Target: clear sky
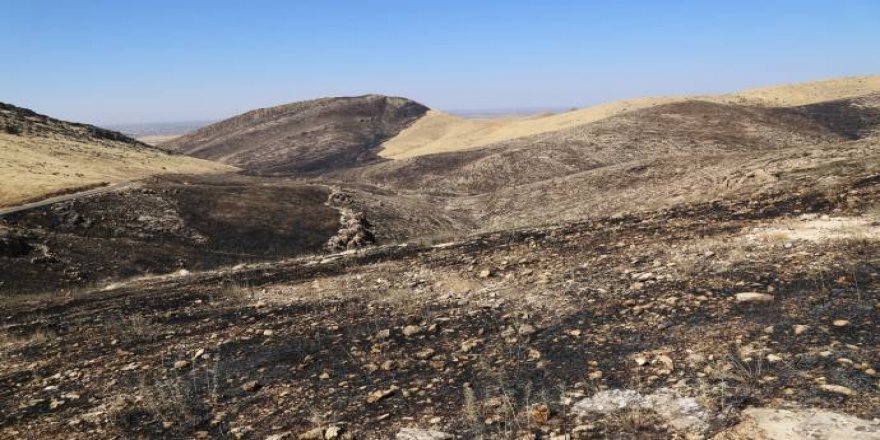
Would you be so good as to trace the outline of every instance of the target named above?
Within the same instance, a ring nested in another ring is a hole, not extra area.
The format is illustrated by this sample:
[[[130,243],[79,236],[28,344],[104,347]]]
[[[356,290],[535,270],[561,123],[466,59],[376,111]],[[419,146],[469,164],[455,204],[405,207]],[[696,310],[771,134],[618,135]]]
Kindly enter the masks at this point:
[[[103,124],[218,119],[256,108],[316,97],[376,93],[405,96],[444,110],[479,110],[581,106],[635,96],[725,92],[747,87],[851,75],[880,74],[880,0],[647,1],[383,0],[192,1],[188,0],[0,0],[0,100],[66,119]]]

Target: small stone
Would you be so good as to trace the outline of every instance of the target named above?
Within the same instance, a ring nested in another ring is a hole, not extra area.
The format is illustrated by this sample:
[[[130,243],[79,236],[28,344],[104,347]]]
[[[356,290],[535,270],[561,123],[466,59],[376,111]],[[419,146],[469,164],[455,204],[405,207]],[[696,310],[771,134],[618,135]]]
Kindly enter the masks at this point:
[[[253,392],[258,390],[261,388],[261,384],[258,381],[254,380],[255,381],[250,381],[243,384],[240,388],[244,391],[249,392]]]
[[[366,398],[367,403],[374,403],[379,401],[393,394],[399,390],[399,386],[393,385],[389,388],[384,390],[378,390],[374,391],[368,395],[367,400]]]
[[[657,359],[663,364],[666,369],[670,371],[670,372],[674,370],[674,364],[672,360],[669,356],[665,355],[660,355]]]
[[[546,404],[539,404],[532,407],[531,414],[532,419],[536,424],[543,425],[549,421],[550,417],[550,411]]]
[[[479,272],[479,277],[482,278],[488,278],[492,276],[493,275],[491,270],[489,269],[484,269]]]
[[[591,380],[597,380],[602,378],[603,374],[602,370],[598,370],[592,372],[588,374],[588,378]]]
[[[452,435],[444,432],[432,430],[428,430],[413,428],[402,428],[395,436],[395,440],[450,440],[454,438]]]
[[[518,329],[518,333],[522,336],[528,336],[533,334],[537,331],[534,326],[533,326],[529,324],[522,324]]]
[[[647,281],[652,279],[656,276],[654,274],[650,272],[646,272],[639,275],[636,279],[638,281]]]
[[[320,380],[325,380],[330,378],[330,374],[326,372],[324,372],[318,376]]]
[[[824,391],[836,394],[847,396],[852,396],[856,394],[855,391],[847,387],[840,385],[826,384],[822,384],[819,388]]]
[[[768,354],[766,357],[767,361],[771,363],[775,363],[779,362],[783,360],[783,358],[775,354]]]
[[[427,359],[431,357],[435,354],[435,350],[431,348],[426,348],[416,353],[416,357],[420,359]]]
[[[796,335],[800,335],[808,331],[810,327],[807,325],[802,325],[798,324],[793,326],[793,333]]]
[[[413,336],[420,333],[422,329],[418,326],[412,325],[408,325],[406,326],[405,326],[402,332],[404,335],[408,337]]]
[[[849,320],[841,319],[837,319],[839,320],[834,320],[832,324],[835,327],[841,328],[846,327],[850,325],[850,321]]]
[[[324,439],[327,440],[333,440],[339,438],[342,430],[340,427],[334,425],[327,428],[324,433]]]
[[[298,437],[299,440],[322,440],[324,437],[324,432],[323,428],[318,427],[302,433]]]
[[[461,350],[463,352],[467,353],[474,349],[478,344],[478,341],[474,340],[470,340],[472,341],[465,341],[460,344]]]
[[[173,367],[176,369],[181,369],[185,368],[189,366],[189,362],[185,360],[179,360],[175,362],[174,361]]]
[[[268,330],[264,330],[262,334],[264,335],[262,336],[272,336],[274,335],[274,331],[270,329],[266,329]]]
[[[743,292],[735,294],[736,302],[741,303],[763,303],[770,302],[774,301],[774,296],[768,294],[756,292]]]
[[[390,329],[385,329],[378,331],[375,337],[381,340],[386,339],[390,337],[391,333]]]

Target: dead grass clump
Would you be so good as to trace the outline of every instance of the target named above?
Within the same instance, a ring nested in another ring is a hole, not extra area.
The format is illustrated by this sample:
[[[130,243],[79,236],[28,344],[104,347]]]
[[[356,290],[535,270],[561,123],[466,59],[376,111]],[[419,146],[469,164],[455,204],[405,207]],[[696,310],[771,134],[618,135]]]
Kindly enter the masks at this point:
[[[218,359],[211,369],[205,370],[192,369],[188,372],[180,372],[174,371],[164,376],[158,374],[142,378],[137,394],[134,398],[111,414],[115,426],[126,434],[147,431],[170,437],[179,437],[208,422],[221,397],[219,389],[224,374]]]
[[[772,232],[768,233],[763,237],[765,242],[773,244],[781,244],[790,241],[790,237],[788,233],[781,231]]]
[[[152,340],[157,336],[159,332],[154,323],[147,317],[139,313],[135,313],[130,315],[124,316],[120,315],[115,318],[105,322],[105,329],[110,337],[126,342],[148,342]]]
[[[6,332],[0,333],[0,345],[13,344],[17,344],[19,343],[27,345],[28,344],[41,345],[49,343],[55,340],[57,336],[54,332],[48,329],[39,328],[34,331],[29,333],[19,335]]]
[[[212,301],[218,298],[221,298],[238,303],[243,303],[251,301],[255,299],[256,293],[252,287],[245,282],[234,280],[223,284],[218,291],[215,291],[217,295],[212,294]]]

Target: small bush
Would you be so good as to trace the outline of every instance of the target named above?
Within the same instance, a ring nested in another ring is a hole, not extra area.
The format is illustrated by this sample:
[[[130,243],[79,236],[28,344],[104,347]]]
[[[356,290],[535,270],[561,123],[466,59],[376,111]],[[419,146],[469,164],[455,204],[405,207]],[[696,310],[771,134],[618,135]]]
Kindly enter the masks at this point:
[[[17,124],[9,124],[5,126],[5,131],[9,134],[15,135],[19,135],[23,133],[23,128],[21,125]]]

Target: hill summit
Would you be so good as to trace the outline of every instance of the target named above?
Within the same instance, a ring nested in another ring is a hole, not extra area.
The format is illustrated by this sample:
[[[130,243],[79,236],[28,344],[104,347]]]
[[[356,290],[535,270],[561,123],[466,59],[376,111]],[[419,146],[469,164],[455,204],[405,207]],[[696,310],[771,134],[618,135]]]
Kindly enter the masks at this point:
[[[426,106],[404,98],[378,95],[367,95],[355,97],[325,98],[254,110],[203,128],[161,145],[166,148],[192,156],[237,166],[251,173],[263,175],[286,175],[324,172],[379,160],[377,153],[384,141],[393,137],[429,110]]]

